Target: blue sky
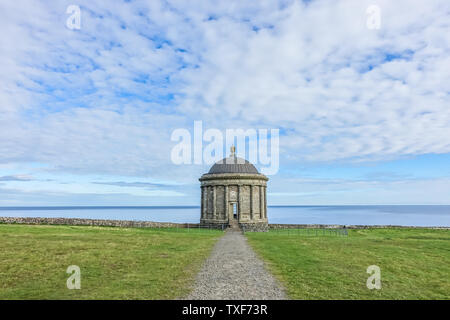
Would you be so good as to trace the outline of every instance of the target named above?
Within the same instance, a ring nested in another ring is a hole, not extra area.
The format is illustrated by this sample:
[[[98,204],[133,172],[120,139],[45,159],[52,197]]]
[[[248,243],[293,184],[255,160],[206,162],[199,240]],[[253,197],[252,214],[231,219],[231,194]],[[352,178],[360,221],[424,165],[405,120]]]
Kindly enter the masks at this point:
[[[269,177],[268,204],[450,204],[450,4],[447,0],[349,1],[318,0],[314,1],[26,1],[19,0],[0,3],[0,190],[0,206],[75,205],[199,205],[199,177],[210,165],[173,165],[169,155],[175,144],[169,137],[177,127],[192,130],[194,121],[202,120],[205,128],[280,129],[280,170]],[[81,8],[81,29],[67,29],[67,7],[74,4]],[[380,30],[368,30],[366,8],[376,4],[381,10]]]

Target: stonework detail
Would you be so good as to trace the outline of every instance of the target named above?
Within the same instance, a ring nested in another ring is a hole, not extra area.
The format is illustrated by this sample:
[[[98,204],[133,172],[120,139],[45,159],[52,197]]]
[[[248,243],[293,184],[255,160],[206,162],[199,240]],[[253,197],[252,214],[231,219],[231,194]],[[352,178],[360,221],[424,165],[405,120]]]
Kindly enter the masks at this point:
[[[200,178],[202,194],[201,199],[201,213],[200,224],[227,224],[238,223],[241,227],[247,225],[249,229],[255,230],[259,229],[264,231],[268,229],[267,209],[266,198],[266,189],[268,178],[264,175],[259,173],[253,165],[247,161],[242,159],[236,161],[236,157],[233,153],[229,158],[224,159],[213,166],[209,172]],[[231,162],[230,166],[225,165]]]

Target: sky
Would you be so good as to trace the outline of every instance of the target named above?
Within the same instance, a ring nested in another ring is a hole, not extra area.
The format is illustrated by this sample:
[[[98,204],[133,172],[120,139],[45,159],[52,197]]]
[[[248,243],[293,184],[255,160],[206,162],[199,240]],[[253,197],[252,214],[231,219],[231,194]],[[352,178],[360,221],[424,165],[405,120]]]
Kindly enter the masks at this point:
[[[177,143],[170,138],[178,127],[193,132],[194,121],[202,121],[204,129],[279,129],[279,171],[269,176],[268,205],[450,204],[450,2],[446,0],[379,0],[244,1],[240,0],[206,1],[95,1],[18,0],[0,2],[0,189],[0,206],[143,205],[199,205],[200,188],[198,179],[212,164],[174,164],[170,154]],[[69,28],[67,20],[73,15],[66,10],[72,5],[80,7],[80,28]],[[370,5],[379,9],[379,28],[369,27]]]

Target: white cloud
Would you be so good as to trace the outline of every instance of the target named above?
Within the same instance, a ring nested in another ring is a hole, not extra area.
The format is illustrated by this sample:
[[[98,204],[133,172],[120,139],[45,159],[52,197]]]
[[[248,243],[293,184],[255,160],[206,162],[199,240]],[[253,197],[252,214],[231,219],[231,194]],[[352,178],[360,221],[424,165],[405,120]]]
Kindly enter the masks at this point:
[[[28,175],[23,175],[24,174],[20,175],[14,175],[4,176],[0,176],[0,181],[30,181],[34,179],[32,176]]]
[[[407,155],[450,152],[450,112],[448,103],[450,88],[450,7],[447,0],[375,1],[382,11],[381,30],[366,29],[366,9],[374,1],[311,1],[306,4],[299,1],[155,1],[122,2],[78,1],[82,11],[81,30],[70,30],[65,27],[67,2],[27,1],[3,1],[0,5],[0,70],[0,163],[35,162],[49,164],[53,170],[78,173],[98,173],[161,178],[192,182],[205,168],[173,166],[170,162],[170,134],[175,128],[192,126],[193,120],[202,119],[207,127],[227,128],[270,127],[283,129],[280,142],[282,165],[294,165],[302,161],[328,161],[362,159],[392,159]]]
[[[276,192],[276,190],[282,190],[282,186],[278,181],[272,186],[272,191],[268,193],[268,200],[271,205],[334,205],[338,204],[357,205],[378,205],[382,204],[403,205],[408,204],[412,205],[429,204],[448,205],[448,193],[450,189],[450,180],[447,176],[442,178],[418,179],[403,179],[399,178],[395,179],[385,179],[379,180],[371,178],[367,179],[284,179],[283,184],[289,186],[290,192]]]

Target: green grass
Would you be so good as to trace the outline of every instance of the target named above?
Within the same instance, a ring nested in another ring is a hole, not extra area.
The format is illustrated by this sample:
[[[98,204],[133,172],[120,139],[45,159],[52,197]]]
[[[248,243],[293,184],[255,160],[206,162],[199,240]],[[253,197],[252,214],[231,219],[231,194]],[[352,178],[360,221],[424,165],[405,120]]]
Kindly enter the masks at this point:
[[[349,230],[349,236],[317,236],[311,231],[310,235],[297,235],[292,233],[271,231],[267,233],[246,233],[250,244],[267,263],[268,267],[286,288],[288,295],[294,299],[450,299],[450,230],[414,229],[398,229],[377,229]],[[380,266],[382,288],[370,290],[365,286],[369,275],[365,271],[370,264]]]
[[[204,260],[209,254],[215,242],[224,233],[209,230],[116,228],[110,227],[30,225],[14,225],[0,224],[0,299],[172,299],[182,297],[188,293],[194,278]],[[69,276],[66,272],[68,265],[78,265],[81,270],[81,290],[67,290],[66,282]]]

